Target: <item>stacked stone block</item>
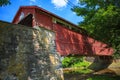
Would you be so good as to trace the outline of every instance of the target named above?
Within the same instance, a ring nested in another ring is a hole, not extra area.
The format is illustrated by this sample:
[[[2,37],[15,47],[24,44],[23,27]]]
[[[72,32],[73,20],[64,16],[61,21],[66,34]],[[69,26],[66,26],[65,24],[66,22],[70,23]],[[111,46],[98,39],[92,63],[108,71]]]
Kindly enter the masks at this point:
[[[36,27],[36,29],[27,27],[22,25],[16,25],[0,21],[0,80],[63,80],[63,75],[61,66],[60,57],[58,53],[56,52],[55,39],[55,35],[53,31],[50,31],[46,29],[38,27]]]

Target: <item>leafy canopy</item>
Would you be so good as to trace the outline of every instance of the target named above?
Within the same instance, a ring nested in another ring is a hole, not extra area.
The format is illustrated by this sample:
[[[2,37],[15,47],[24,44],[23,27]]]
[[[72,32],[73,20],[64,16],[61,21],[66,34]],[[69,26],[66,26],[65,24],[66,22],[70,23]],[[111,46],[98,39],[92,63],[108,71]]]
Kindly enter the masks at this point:
[[[11,4],[10,1],[11,0],[0,0],[0,7],[5,6],[9,4]]]
[[[72,8],[72,12],[73,10],[78,16],[82,16],[84,19],[83,21],[79,23],[80,27],[84,28],[86,31],[96,39],[106,43],[111,46],[115,49],[115,56],[118,55],[116,56],[120,55],[120,0],[79,0],[79,5],[81,6],[75,6]]]

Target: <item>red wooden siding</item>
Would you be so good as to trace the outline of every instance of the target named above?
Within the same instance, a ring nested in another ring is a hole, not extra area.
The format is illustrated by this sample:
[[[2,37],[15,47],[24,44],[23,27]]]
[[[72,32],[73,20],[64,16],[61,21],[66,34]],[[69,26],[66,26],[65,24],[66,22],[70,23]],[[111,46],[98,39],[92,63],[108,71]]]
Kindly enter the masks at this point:
[[[78,54],[76,55],[90,55],[88,56],[97,55],[111,55],[113,53],[113,49],[111,48],[107,48],[106,49],[107,45],[103,43],[93,39],[85,35],[80,34],[67,29],[63,27],[60,26],[62,25],[57,25],[55,26],[56,36],[56,44],[58,52],[60,52],[61,55]]]
[[[36,25],[39,26],[44,27],[48,29],[52,29],[52,25],[53,27],[52,22],[52,17],[51,17],[48,15],[38,10],[36,10],[35,17]]]

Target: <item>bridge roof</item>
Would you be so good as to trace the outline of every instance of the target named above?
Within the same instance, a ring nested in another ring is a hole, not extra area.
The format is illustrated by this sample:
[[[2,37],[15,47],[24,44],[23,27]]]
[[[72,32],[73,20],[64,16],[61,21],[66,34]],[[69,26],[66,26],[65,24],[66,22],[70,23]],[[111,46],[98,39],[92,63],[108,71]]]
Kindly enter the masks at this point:
[[[13,24],[15,22],[16,18],[18,15],[19,12],[20,14],[21,9],[31,9],[29,8],[34,9],[38,9],[39,11],[43,11],[43,12],[48,14],[61,20],[69,24],[73,25],[73,27],[75,27],[81,30],[82,30],[82,32],[86,33],[86,31],[82,28],[81,28],[75,24],[59,16],[58,16],[55,14],[44,9],[40,7],[36,6],[21,6],[15,16],[12,22]]]

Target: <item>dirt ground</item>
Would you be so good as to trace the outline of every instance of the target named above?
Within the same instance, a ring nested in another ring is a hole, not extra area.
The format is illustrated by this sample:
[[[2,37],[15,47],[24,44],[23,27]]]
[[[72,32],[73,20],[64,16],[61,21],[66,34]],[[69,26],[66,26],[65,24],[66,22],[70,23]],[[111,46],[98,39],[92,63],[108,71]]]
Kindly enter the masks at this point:
[[[109,69],[105,69],[103,70],[102,70],[95,72],[87,74],[73,73],[68,73],[70,74],[66,73],[64,75],[64,79],[67,80],[88,80],[88,78],[99,76],[100,78],[101,76],[102,80],[109,80],[104,78],[105,77],[108,77],[112,80],[120,80],[120,76],[119,75],[115,75],[117,74],[113,71]],[[98,80],[96,79],[90,79],[93,80]],[[119,70],[120,70],[120,69],[119,68]],[[102,77],[103,77],[103,78],[102,78]]]
[[[92,79],[88,79],[90,78],[98,76],[96,77],[101,78],[103,79],[99,79],[100,80],[120,80],[120,60],[116,62],[115,61],[111,63],[108,67],[108,68],[96,71],[94,71],[91,73],[87,74],[73,73],[64,73],[64,80],[98,80],[98,79],[94,79],[96,78]]]

